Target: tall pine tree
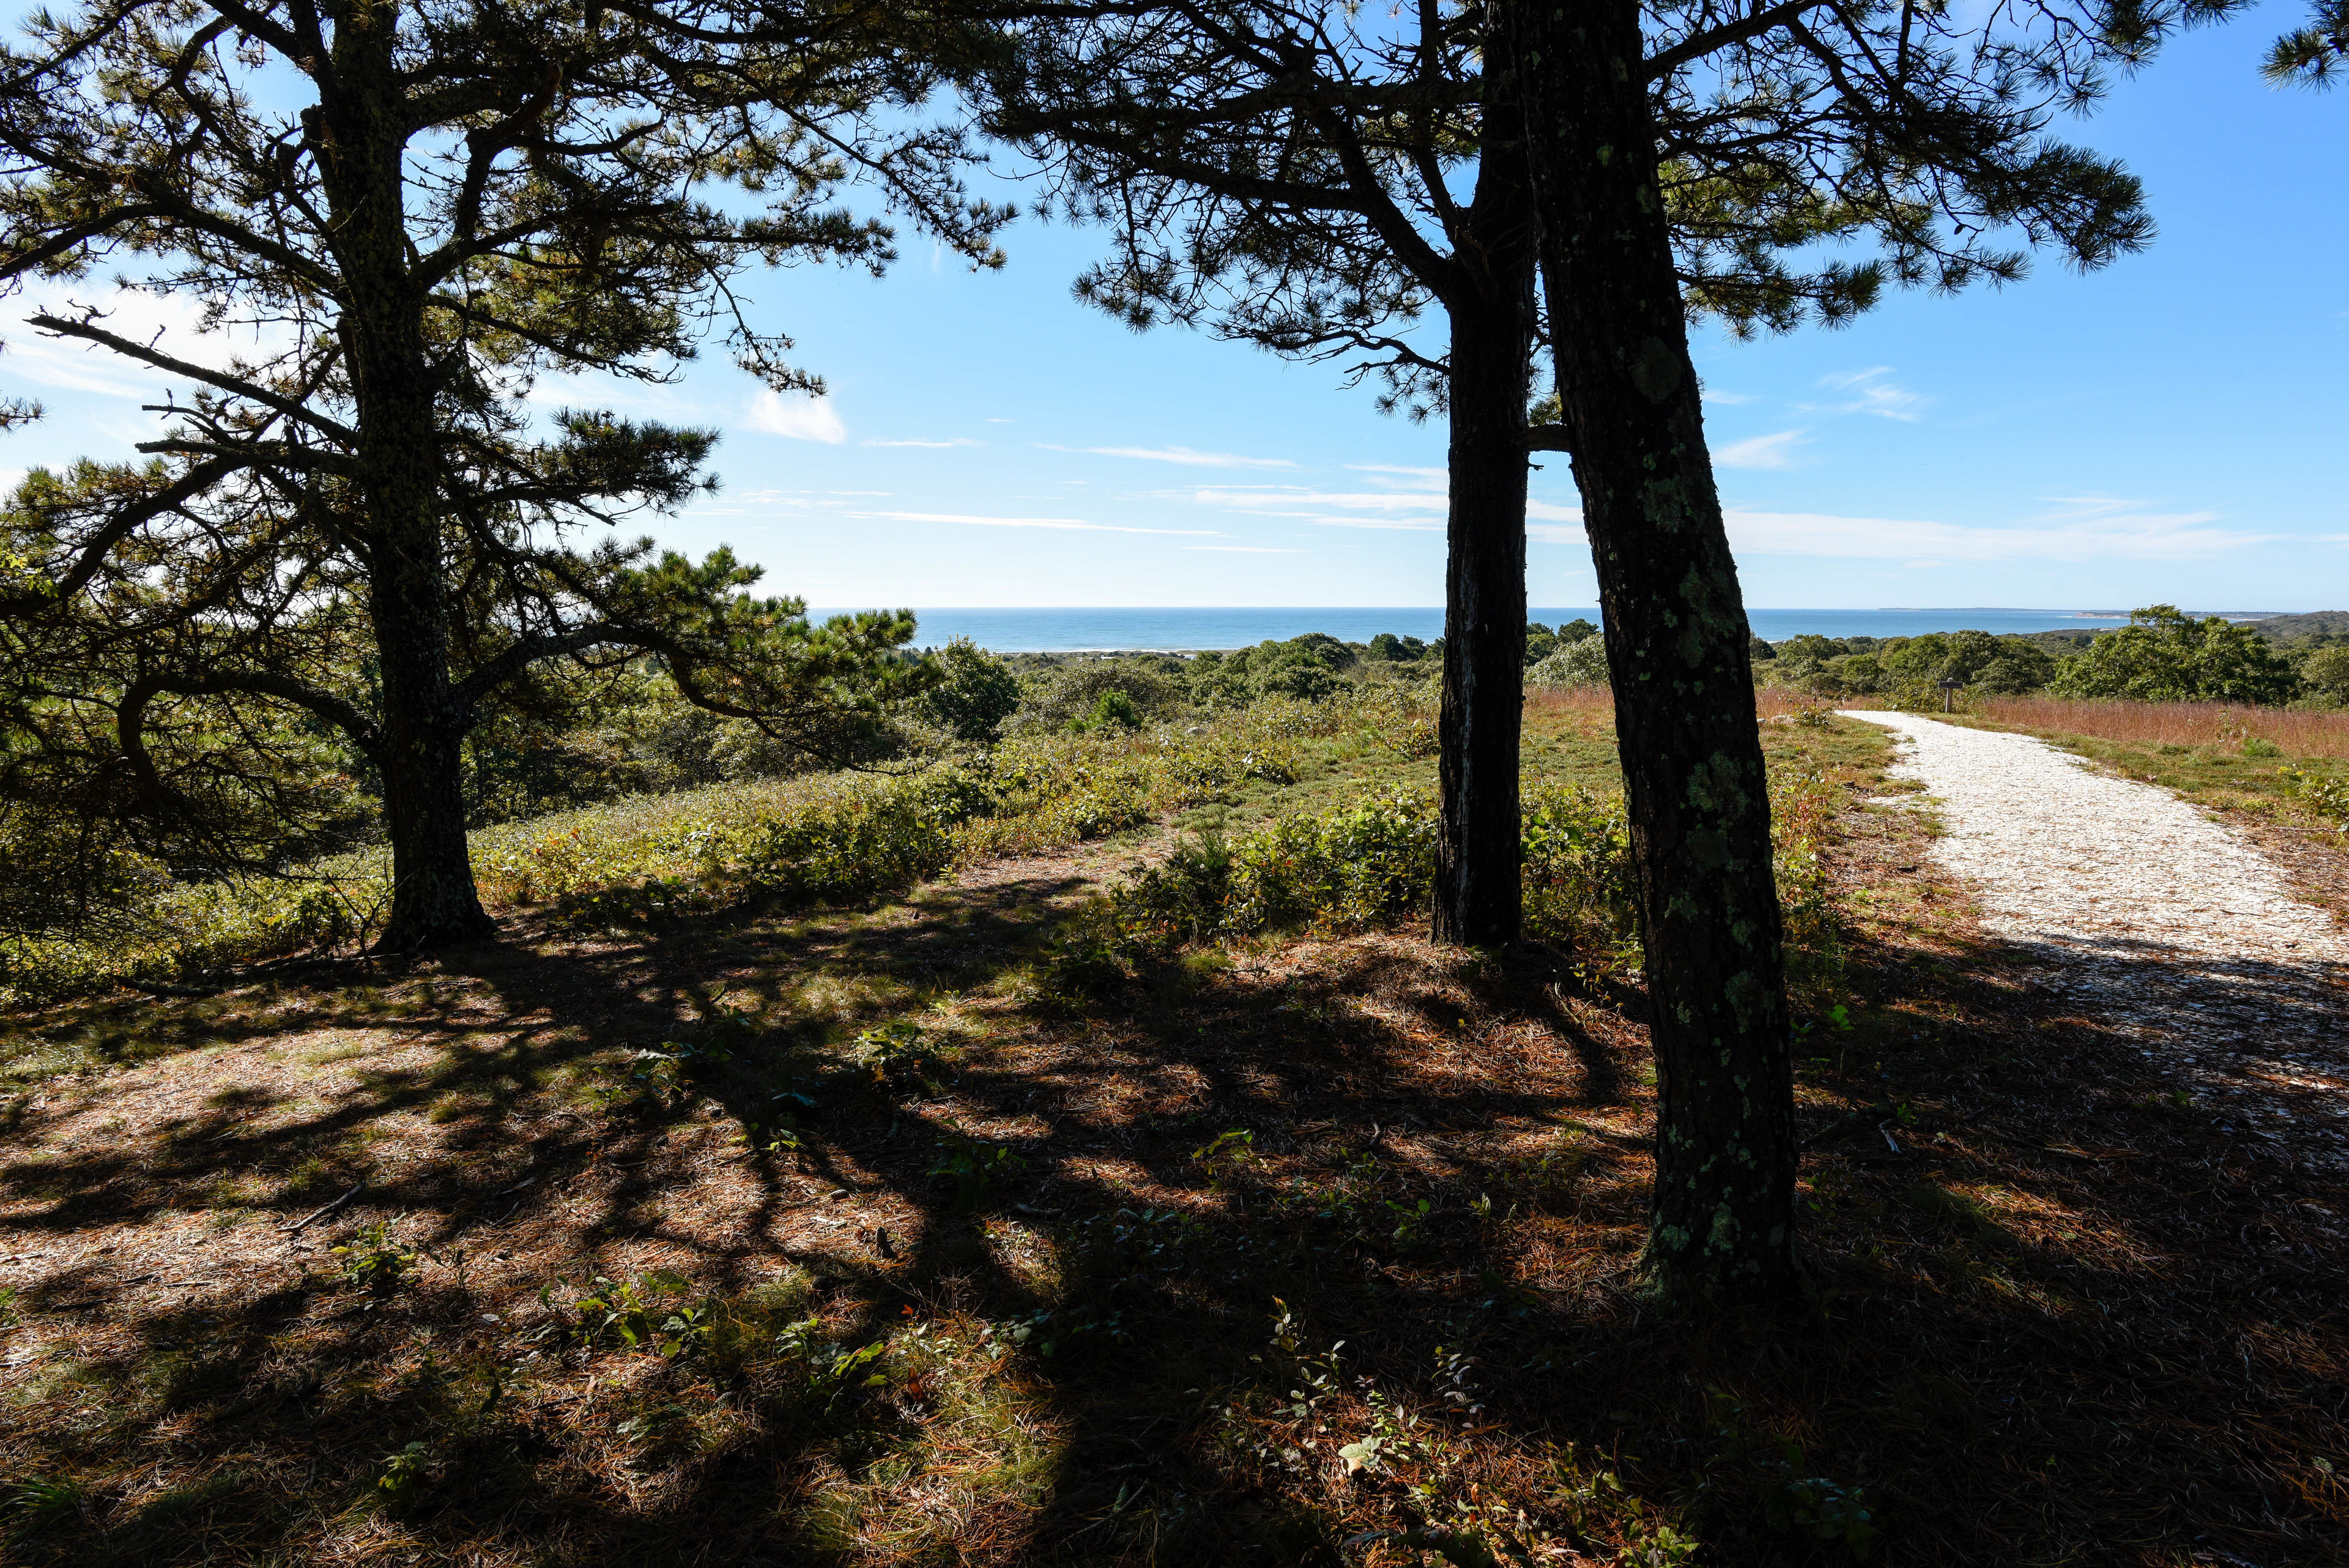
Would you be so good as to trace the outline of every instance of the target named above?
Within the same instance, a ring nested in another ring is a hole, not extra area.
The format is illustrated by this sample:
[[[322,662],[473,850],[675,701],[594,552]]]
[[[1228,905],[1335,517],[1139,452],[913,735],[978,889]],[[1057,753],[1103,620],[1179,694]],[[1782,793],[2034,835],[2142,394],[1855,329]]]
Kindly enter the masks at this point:
[[[1663,1102],[1648,1270],[1661,1289],[1710,1295],[1785,1293],[1795,1282],[1789,1028],[1744,612],[1710,472],[1686,322],[1710,317],[1742,333],[1847,319],[1894,285],[1945,289],[2019,277],[2034,245],[2093,267],[2143,244],[2151,231],[2136,182],[2114,164],[2046,136],[2056,113],[2083,107],[2180,23],[2220,16],[2234,0],[2068,0],[1983,15],[1893,0],[1847,6],[1823,0],[1424,0],[1402,15],[1331,3],[1163,4],[1033,8],[1007,52],[992,122],[1048,160],[1071,211],[1110,226],[1116,250],[1081,291],[1133,320],[1183,319],[1294,356],[1342,357],[1390,379],[1389,404],[1445,412],[1453,420],[1443,861],[1435,929],[1453,940],[1501,940],[1516,930],[1517,650],[1523,633],[1523,466],[1531,450],[1571,454],[1600,580],[1631,811]],[[1550,347],[1559,417],[1529,426],[1503,400],[1528,393],[1520,331]],[[1542,310],[1522,293],[1527,247],[1539,255]],[[1440,308],[1451,337],[1413,328]]]
[[[1714,217],[1713,243],[1734,253],[1774,249],[1775,215],[1809,211],[1815,223],[1876,249],[1847,279],[1862,297],[1884,276],[1945,289],[2021,275],[2028,245],[2047,244],[2088,268],[2145,244],[2150,230],[2137,182],[2115,165],[2044,136],[2056,113],[2094,100],[2112,67],[2141,62],[2171,26],[2220,14],[2222,3],[2153,11],[2125,0],[1973,13],[1908,5],[1649,5],[1631,0],[1506,0],[1498,29],[1519,68],[1560,416],[1557,442],[1570,452],[1599,583],[1635,855],[1660,1102],[1647,1277],[1663,1293],[1728,1299],[1783,1298],[1798,1288],[1790,1044],[1764,768],[1754,722],[1748,627],[1707,451],[1686,323],[1714,285],[1692,272],[1671,215],[1693,203]]]
[[[912,634],[908,617],[867,615],[812,628],[797,601],[750,597],[755,573],[721,552],[700,564],[577,532],[671,508],[693,492],[713,437],[578,410],[537,421],[524,399],[550,373],[662,379],[714,329],[774,389],[816,387],[745,322],[736,286],[750,265],[823,259],[879,267],[892,255],[889,227],[835,204],[844,177],[869,173],[916,219],[982,264],[1004,213],[959,194],[960,140],[909,118],[936,80],[905,45],[930,26],[914,9],[845,5],[609,5],[595,0],[97,0],[33,19],[0,61],[0,282],[39,292],[33,328],[114,354],[154,377],[163,420],[144,464],[92,465],[26,484],[8,514],[0,616],[20,712],[76,708],[105,777],[127,782],[150,813],[197,824],[269,805],[268,768],[251,763],[257,707],[333,728],[378,777],[395,880],[386,945],[414,948],[486,933],[466,851],[459,748],[486,696],[540,660],[653,655],[693,702],[813,741],[909,678],[892,653]],[[189,340],[124,329],[88,275],[110,263],[134,289],[193,304]],[[160,766],[157,741],[198,751],[198,766]],[[706,191],[729,183],[751,199],[715,202]]]

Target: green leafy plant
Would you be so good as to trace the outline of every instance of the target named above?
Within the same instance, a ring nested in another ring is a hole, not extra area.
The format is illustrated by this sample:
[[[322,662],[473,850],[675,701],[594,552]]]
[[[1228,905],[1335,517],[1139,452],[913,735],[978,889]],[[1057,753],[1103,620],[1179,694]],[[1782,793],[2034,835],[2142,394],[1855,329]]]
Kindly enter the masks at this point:
[[[1416,1251],[1427,1245],[1431,1240],[1430,1228],[1433,1219],[1433,1207],[1429,1199],[1423,1198],[1414,1203],[1390,1199],[1385,1206],[1394,1218],[1392,1238],[1397,1246],[1409,1251]]]
[[[1127,1344],[1133,1337],[1121,1311],[1103,1313],[1071,1308],[1047,1309],[990,1327],[986,1337],[1000,1343],[1029,1347],[1045,1358],[1064,1357],[1098,1345]]]
[[[375,1483],[378,1491],[388,1503],[404,1504],[413,1500],[428,1483],[434,1459],[429,1444],[417,1439],[384,1458],[382,1469]]]
[[[1226,1190],[1242,1171],[1259,1162],[1254,1148],[1252,1129],[1235,1128],[1226,1130],[1193,1152],[1192,1157],[1208,1174],[1213,1190]]]
[[[380,1296],[388,1294],[413,1272],[422,1253],[397,1239],[391,1220],[381,1220],[359,1228],[349,1241],[330,1249],[330,1255],[339,1260],[338,1268],[347,1286]]]
[[[821,1319],[811,1317],[788,1324],[776,1337],[776,1347],[785,1355],[802,1365],[810,1399],[828,1410],[856,1393],[886,1386],[889,1376],[881,1365],[889,1350],[886,1339],[876,1339],[854,1347],[820,1340]]]
[[[937,1142],[933,1160],[926,1173],[931,1179],[951,1183],[957,1208],[968,1213],[982,1206],[991,1187],[1025,1169],[1026,1160],[1009,1147],[987,1143],[958,1130],[949,1129]]]
[[[2349,832],[2349,779],[2333,779],[2289,765],[2277,771],[2289,792],[2320,814],[2332,818],[2345,832]]]
[[[691,1434],[692,1415],[683,1405],[668,1402],[649,1407],[617,1423],[614,1431],[639,1450],[653,1451],[678,1447]]]
[[[693,1298],[692,1282],[671,1271],[656,1270],[632,1280],[598,1276],[589,1281],[585,1292],[568,1303],[573,1321],[561,1330],[564,1337],[584,1347],[651,1351],[674,1363],[695,1359],[711,1349],[726,1319],[721,1303],[714,1297]],[[541,1305],[552,1308],[554,1288],[570,1282],[560,1277],[540,1289]]]
[[[1855,1561],[1867,1561],[1883,1533],[1863,1490],[1814,1474],[1803,1449],[1789,1439],[1749,1432],[1746,1407],[1726,1392],[1716,1387],[1708,1393],[1707,1406],[1715,1442],[1715,1453],[1705,1462],[1701,1495],[1758,1489],[1764,1520],[1775,1532],[1802,1534],[1823,1544],[1841,1546]]]
[[[896,1089],[917,1088],[933,1097],[943,1092],[939,1081],[946,1065],[946,1052],[926,1032],[908,1022],[901,1020],[860,1034],[856,1042],[862,1052],[862,1064],[876,1085]]]

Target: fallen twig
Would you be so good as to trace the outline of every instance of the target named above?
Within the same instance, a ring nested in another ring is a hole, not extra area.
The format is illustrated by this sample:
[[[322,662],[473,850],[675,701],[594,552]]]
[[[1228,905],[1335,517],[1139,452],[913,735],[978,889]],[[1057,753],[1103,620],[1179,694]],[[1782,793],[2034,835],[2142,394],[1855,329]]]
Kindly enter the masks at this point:
[[[295,1225],[285,1230],[285,1233],[290,1235],[297,1233],[325,1215],[342,1207],[352,1199],[363,1188],[364,1182],[355,1185],[344,1194],[315,1211]]]

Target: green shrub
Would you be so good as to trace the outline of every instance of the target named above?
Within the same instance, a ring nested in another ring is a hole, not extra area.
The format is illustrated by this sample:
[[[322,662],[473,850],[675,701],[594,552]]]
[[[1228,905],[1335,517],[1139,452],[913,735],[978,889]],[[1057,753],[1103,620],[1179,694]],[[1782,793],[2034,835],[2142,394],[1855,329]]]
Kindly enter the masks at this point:
[[[1628,820],[1619,796],[1604,796],[1584,788],[1553,784],[1532,791],[1525,800],[1523,877],[1526,928],[1529,935],[1564,942],[1575,950],[1626,961],[1638,951],[1636,907]]]
[[[2349,706],[2349,644],[2318,648],[2306,655],[2299,669],[2299,676],[2303,690],[2322,701],[2336,706]]]
[[[2131,612],[2129,626],[2098,636],[2084,653],[2064,661],[2048,687],[2052,695],[2078,698],[2119,698],[2141,701],[2231,701],[2279,705],[2293,697],[2300,679],[2287,659],[2256,632],[2212,616],[2197,622],[2171,606],[2158,605]]]
[[[952,1186],[956,1208],[968,1213],[984,1205],[990,1189],[1024,1170],[1026,1160],[1009,1147],[987,1143],[956,1129],[947,1129],[936,1144],[934,1158],[926,1172],[931,1179]]]
[[[1526,685],[1537,688],[1568,688],[1608,685],[1610,674],[1602,638],[1586,636],[1569,642],[1561,642],[1557,650],[1526,670]]]
[[[1014,728],[1030,732],[1067,730],[1072,726],[1099,727],[1105,707],[1131,727],[1173,716],[1185,707],[1189,696],[1180,662],[1164,655],[1121,659],[1088,659],[1050,670],[1028,684]]]
[[[1346,674],[1358,662],[1354,649],[1325,634],[1312,633],[1284,641],[1268,639],[1251,649],[1200,655],[1190,669],[1194,701],[1204,707],[1225,710],[1240,708],[1265,698],[1284,698],[1318,704],[1349,689]],[[1403,639],[1385,644],[1389,659],[1408,644]]]
[[[1009,665],[975,646],[968,638],[957,638],[933,656],[939,671],[939,681],[919,701],[922,715],[965,742],[985,742],[994,740],[1001,725],[1018,711],[1022,695],[1019,679]]]
[[[1225,929],[1242,933],[1301,924],[1333,929],[1361,929],[1426,907],[1433,889],[1436,841],[1436,815],[1432,803],[1420,796],[1401,794],[1328,813],[1286,815],[1233,848]]]
[[[2279,775],[2289,791],[2319,813],[2333,819],[2345,832],[2349,832],[2349,780],[2330,778],[2289,765],[2279,770]]]

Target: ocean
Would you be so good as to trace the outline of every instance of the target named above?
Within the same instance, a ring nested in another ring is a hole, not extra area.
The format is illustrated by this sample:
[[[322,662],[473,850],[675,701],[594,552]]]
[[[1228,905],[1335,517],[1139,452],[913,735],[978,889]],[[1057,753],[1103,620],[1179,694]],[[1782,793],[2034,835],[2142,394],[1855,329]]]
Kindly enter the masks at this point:
[[[1319,631],[1347,641],[1365,642],[1381,631],[1429,639],[1442,635],[1441,607],[1106,607],[918,608],[917,644],[935,648],[960,636],[998,652],[1228,649]],[[1747,614],[1754,633],[1774,641],[1798,635],[1892,637],[1970,628],[1999,633],[2107,628],[2123,623],[2125,613],[1997,607],[1853,609],[1753,608]],[[1532,607],[1527,618],[1552,626],[1578,618],[1599,620],[1599,609],[1588,606]],[[812,611],[819,618],[837,610]]]

